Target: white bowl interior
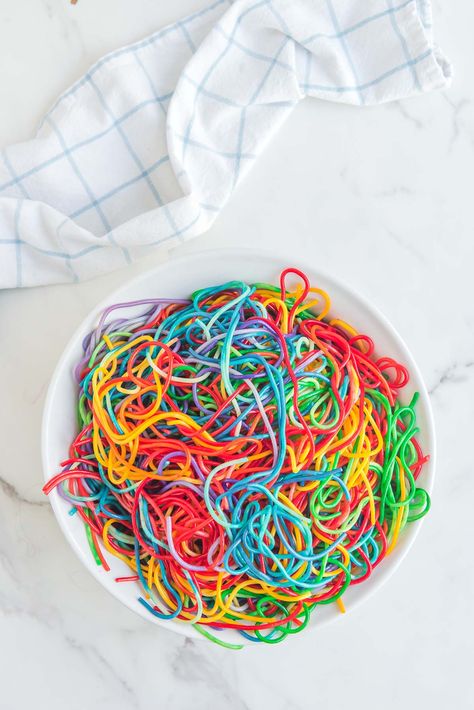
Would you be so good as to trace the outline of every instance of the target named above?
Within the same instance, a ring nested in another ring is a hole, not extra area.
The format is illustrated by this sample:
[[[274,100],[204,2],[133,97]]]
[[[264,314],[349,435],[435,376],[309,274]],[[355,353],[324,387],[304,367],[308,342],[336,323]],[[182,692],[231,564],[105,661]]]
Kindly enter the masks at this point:
[[[420,392],[417,414],[421,432],[419,438],[422,447],[431,457],[418,482],[430,492],[434,476],[435,448],[433,420],[427,392],[417,367],[402,339],[384,317],[365,300],[332,277],[319,272],[307,264],[295,263],[294,259],[252,250],[223,249],[193,254],[171,260],[131,281],[112,294],[89,315],[77,330],[63,353],[51,381],[44,412],[42,441],[44,476],[47,481],[60,470],[60,462],[66,458],[69,445],[76,431],[75,401],[76,397],[76,386],[73,379],[73,368],[81,356],[83,339],[97,323],[98,316],[106,306],[125,301],[153,297],[187,297],[198,288],[231,280],[278,283],[281,270],[291,265],[301,269],[308,275],[313,286],[321,287],[329,293],[332,303],[330,317],[338,316],[374,339],[377,354],[390,356],[407,366],[410,373],[410,383],[403,391],[402,401],[409,401],[414,391]],[[129,569],[122,561],[103,551],[112,571],[108,572],[96,565],[89,548],[80,516],[69,516],[70,505],[54,491],[48,497],[64,534],[83,563],[105,588],[132,610],[152,622],[193,638],[203,638],[190,624],[172,621],[162,621],[149,613],[138,601],[141,592],[137,583],[116,583],[114,578],[131,574]],[[406,527],[393,553],[379,566],[365,583],[349,588],[344,595],[344,603],[348,612],[365,599],[390,577],[411,546],[420,527],[421,520]],[[312,616],[310,627],[315,627],[341,616],[335,604],[320,606]],[[218,638],[233,643],[250,644],[235,631],[221,631]]]

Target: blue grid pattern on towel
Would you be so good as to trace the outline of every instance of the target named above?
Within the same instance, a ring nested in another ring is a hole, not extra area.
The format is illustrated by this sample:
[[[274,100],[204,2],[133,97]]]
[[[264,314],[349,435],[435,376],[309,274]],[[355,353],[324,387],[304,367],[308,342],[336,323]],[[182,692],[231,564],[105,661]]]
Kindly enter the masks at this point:
[[[164,210],[171,230],[157,239],[156,244],[180,235],[192,228],[192,223],[179,227],[152,177],[164,165],[169,163],[169,155],[154,156],[152,164],[146,166],[135,150],[128,129],[128,122],[145,110],[155,110],[164,122],[172,91],[159,94],[139,53],[141,49],[159,42],[172,33],[182,33],[191,54],[197,50],[193,37],[193,24],[210,11],[231,6],[233,0],[217,0],[208,7],[136,44],[119,50],[103,58],[79,81],[69,91],[63,94],[44,120],[57,137],[57,150],[41,162],[22,171],[11,160],[7,149],[2,157],[10,178],[0,186],[0,195],[18,198],[12,233],[0,239],[0,246],[16,249],[17,286],[23,285],[22,246],[27,243],[22,237],[21,226],[22,211],[27,199],[35,199],[28,187],[28,179],[38,180],[42,173],[64,160],[68,163],[82,189],[83,205],[70,211],[68,218],[75,220],[88,212],[94,213],[109,242],[113,243],[114,226],[107,216],[106,201],[140,183],[145,187],[156,205]],[[300,42],[300,46],[312,49],[319,39],[332,40],[339,43],[352,72],[353,83],[349,85],[320,85],[311,81],[309,51],[304,78],[299,82],[303,92],[320,91],[342,94],[351,92],[359,97],[360,104],[364,104],[364,91],[398,72],[408,71],[412,74],[414,85],[419,84],[416,68],[431,52],[426,52],[420,56],[411,56],[397,22],[397,13],[415,2],[423,9],[425,0],[381,0],[381,10],[359,20],[354,25],[343,27],[337,15],[337,2],[325,0],[334,31],[309,36]],[[240,106],[227,97],[208,89],[207,84],[216,68],[231,48],[245,54],[260,64],[268,65],[258,89],[251,99],[255,103],[275,67],[281,66],[280,55],[287,42],[292,41],[287,35],[288,29],[273,0],[258,0],[238,17],[231,34],[225,34],[219,26],[215,29],[226,43],[223,49],[199,82],[184,75],[195,91],[195,105],[201,95],[228,106],[233,105],[241,111],[235,148],[224,153],[225,157],[234,161],[233,184],[237,183],[242,162],[257,157],[244,151],[248,104]],[[405,60],[369,79],[360,78],[356,62],[351,54],[348,38],[369,25],[383,20],[388,22],[399,42]],[[126,54],[134,56],[153,95],[130,107],[118,116],[110,106],[109,99],[94,80],[97,70]],[[122,146],[135,166],[136,172],[121,180],[112,188],[98,195],[95,186],[87,179],[81,166],[81,150],[92,145],[99,151],[101,142],[113,133],[120,138]],[[108,126],[80,140],[68,143],[54,117],[57,107],[72,95],[77,95],[86,87],[94,91],[108,119]],[[285,36],[283,44],[274,56],[267,56],[247,47],[236,36],[244,15],[266,5],[278,22]],[[99,243],[74,252],[47,250],[37,246],[27,245],[50,257],[64,260],[73,280],[77,280],[77,275],[72,264],[96,249],[102,249],[106,244]],[[182,139],[184,157],[191,148],[217,152],[212,146],[205,146],[193,137],[193,113]],[[218,211],[219,207],[203,203],[200,208],[211,211]],[[127,249],[122,247],[124,262],[130,259]]]

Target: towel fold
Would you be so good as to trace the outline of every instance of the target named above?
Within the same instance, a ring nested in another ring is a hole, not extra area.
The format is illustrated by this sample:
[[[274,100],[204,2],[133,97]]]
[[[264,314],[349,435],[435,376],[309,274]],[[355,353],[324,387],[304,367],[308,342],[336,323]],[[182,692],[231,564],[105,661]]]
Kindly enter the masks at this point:
[[[451,75],[450,65],[432,42],[430,0],[218,0],[211,5],[142,41],[108,55],[95,64],[79,82],[61,96],[42,122],[35,139],[3,150],[0,162],[0,288],[78,281],[106,272],[147,254],[157,245],[194,237],[209,228],[238,184],[295,105],[306,96],[364,106],[399,99],[448,85]]]

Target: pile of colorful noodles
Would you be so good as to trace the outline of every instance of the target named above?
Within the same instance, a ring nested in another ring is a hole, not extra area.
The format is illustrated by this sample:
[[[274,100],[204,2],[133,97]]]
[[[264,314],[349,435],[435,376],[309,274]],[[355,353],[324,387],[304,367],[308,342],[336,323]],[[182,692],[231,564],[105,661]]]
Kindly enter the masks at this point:
[[[400,404],[399,391],[409,382],[406,368],[389,358],[375,358],[373,342],[340,320],[328,320],[329,300],[325,293],[310,286],[303,273],[289,269],[281,275],[281,286],[235,282],[200,290],[188,300],[153,299],[109,307],[84,344],[84,357],[77,367],[79,431],[61,471],[44,487],[47,493],[55,487],[81,517],[96,561],[108,568],[103,549],[126,562],[133,573],[116,581],[139,582],[142,603],[154,616],[191,623],[205,635],[220,643],[219,630],[233,628],[249,639],[274,643],[303,629],[318,605],[339,601],[349,585],[361,584],[393,549],[404,526],[428,512],[429,498],[415,483],[425,460],[416,439],[415,396],[409,405]],[[290,273],[301,284],[290,293],[285,285]],[[125,307],[134,317],[121,317]]]

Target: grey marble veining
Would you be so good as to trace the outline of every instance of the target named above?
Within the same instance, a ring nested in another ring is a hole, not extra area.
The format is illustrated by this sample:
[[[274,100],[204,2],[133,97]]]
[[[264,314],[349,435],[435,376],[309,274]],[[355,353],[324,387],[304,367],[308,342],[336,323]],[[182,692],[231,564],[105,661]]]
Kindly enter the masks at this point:
[[[333,625],[290,640],[286,645],[231,653],[201,642],[192,642],[147,623],[124,608],[92,579],[70,550],[41,491],[40,431],[43,402],[51,373],[68,338],[93,305],[123,280],[158,261],[161,256],[90,283],[0,294],[1,444],[0,469],[0,657],[2,669],[1,710],[62,709],[208,710],[209,706],[234,710],[307,710],[328,706],[332,708],[473,707],[474,569],[471,550],[472,528],[473,461],[469,447],[474,419],[474,195],[474,47],[471,37],[474,9],[470,0],[434,2],[436,38],[455,66],[456,78],[451,90],[365,111],[310,100],[298,107],[210,232],[180,250],[189,251],[220,245],[253,245],[305,253],[311,263],[332,272],[373,301],[399,330],[417,359],[431,393],[438,433],[438,465],[433,507],[412,551],[390,583],[365,604]],[[2,0],[0,7],[0,146],[29,137],[53,98],[104,52],[136,39],[203,4],[197,0],[162,3],[152,0],[80,0],[75,8],[65,0]]]

